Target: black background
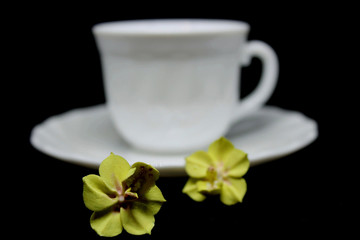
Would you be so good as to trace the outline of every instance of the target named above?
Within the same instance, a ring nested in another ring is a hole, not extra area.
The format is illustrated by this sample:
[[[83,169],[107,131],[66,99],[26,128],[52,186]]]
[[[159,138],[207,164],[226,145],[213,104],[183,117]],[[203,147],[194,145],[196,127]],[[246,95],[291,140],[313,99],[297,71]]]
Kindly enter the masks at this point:
[[[352,32],[346,29],[349,23],[355,21],[356,17],[352,12],[353,6],[341,5],[319,5],[300,3],[277,5],[254,1],[245,3],[239,2],[189,3],[185,2],[134,4],[94,2],[81,5],[58,3],[36,5],[31,4],[8,7],[9,16],[4,24],[3,37],[6,42],[2,51],[9,54],[4,69],[9,75],[3,74],[6,84],[3,89],[6,118],[11,133],[3,147],[6,154],[4,173],[9,173],[11,177],[5,177],[3,197],[11,203],[2,210],[11,210],[7,231],[15,236],[19,235],[45,237],[75,237],[83,239],[95,239],[99,238],[89,225],[90,211],[84,206],[82,198],[82,177],[96,171],[57,160],[34,149],[30,144],[29,139],[32,128],[49,117],[76,108],[90,106],[105,102],[99,56],[91,30],[95,23],[118,20],[156,18],[211,18],[234,19],[245,21],[251,25],[249,40],[257,39],[267,42],[278,54],[280,65],[278,86],[268,104],[299,111],[318,122],[320,135],[314,143],[299,151],[281,159],[251,168],[245,178],[248,184],[248,190],[243,203],[230,207],[221,204],[218,198],[210,198],[201,203],[194,202],[181,192],[187,178],[160,178],[157,183],[167,200],[158,214],[151,236],[132,236],[124,232],[117,239],[135,239],[210,238],[229,237],[249,239],[257,236],[268,237],[284,236],[291,239],[297,236],[343,236],[350,233],[359,222],[351,202],[359,188],[357,184],[352,187],[352,165],[357,159],[356,154],[348,154],[350,146],[344,133],[356,134],[355,129],[349,133],[340,121],[346,120],[348,126],[355,117],[356,107],[345,109],[344,102],[356,103],[356,95],[344,94],[347,89],[356,88],[348,74],[351,69],[349,59],[341,55],[353,41]],[[256,84],[261,70],[260,60],[254,59],[251,66],[243,69],[243,95],[251,91]]]

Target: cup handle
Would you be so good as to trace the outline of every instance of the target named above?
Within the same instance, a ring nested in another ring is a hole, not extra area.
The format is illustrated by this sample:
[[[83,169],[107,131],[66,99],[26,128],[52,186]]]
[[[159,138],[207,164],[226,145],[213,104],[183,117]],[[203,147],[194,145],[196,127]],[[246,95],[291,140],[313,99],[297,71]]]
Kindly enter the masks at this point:
[[[278,59],[276,54],[274,50],[267,44],[261,41],[249,41],[244,50],[244,59],[241,59],[243,65],[248,66],[252,57],[258,57],[262,62],[263,67],[262,73],[259,84],[250,95],[246,97],[236,106],[232,120],[232,124],[245,116],[249,113],[254,111],[258,109],[265,104],[265,102],[269,99],[275,88],[277,81],[279,68]]]

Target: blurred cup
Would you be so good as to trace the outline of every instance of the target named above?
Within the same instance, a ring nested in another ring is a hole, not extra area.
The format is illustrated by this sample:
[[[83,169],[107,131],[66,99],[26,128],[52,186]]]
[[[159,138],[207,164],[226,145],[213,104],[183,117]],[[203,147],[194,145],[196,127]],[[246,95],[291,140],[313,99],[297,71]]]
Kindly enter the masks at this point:
[[[246,22],[227,20],[183,19],[163,19],[161,20],[137,20],[101,23],[94,26],[93,30],[101,58],[107,107],[116,129],[127,142],[137,148],[146,151],[171,153],[184,152],[200,149],[227,133],[231,124],[260,108],[268,100],[274,89],[278,75],[278,59],[272,48],[260,41],[246,41],[250,27]],[[262,62],[263,67],[260,82],[253,92],[243,99],[239,101],[240,66],[249,64],[252,57],[258,57]]]

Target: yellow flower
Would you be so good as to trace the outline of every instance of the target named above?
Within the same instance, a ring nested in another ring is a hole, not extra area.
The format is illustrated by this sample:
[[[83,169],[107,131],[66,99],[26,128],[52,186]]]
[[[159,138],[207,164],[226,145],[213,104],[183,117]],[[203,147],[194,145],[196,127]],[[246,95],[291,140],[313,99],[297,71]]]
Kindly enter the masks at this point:
[[[124,228],[128,233],[136,235],[146,234],[150,234],[155,222],[154,216],[160,209],[165,200],[159,188],[155,185],[155,181],[159,178],[159,172],[151,166],[140,162],[135,163],[130,167],[129,163],[122,157],[111,153],[101,164],[99,168],[99,176],[91,174],[83,178],[84,187],[83,190],[83,198],[86,207],[94,212],[90,219],[90,226],[101,236],[111,237],[120,234]]]
[[[220,194],[220,200],[227,205],[231,205],[242,201],[247,189],[246,181],[243,177],[249,169],[250,164],[246,153],[240,150],[235,148],[231,142],[225,138],[221,137],[210,145],[207,152],[203,151],[198,151],[186,158],[186,163],[185,170],[190,177],[183,189],[183,192],[196,201],[203,201],[206,197],[208,195]]]

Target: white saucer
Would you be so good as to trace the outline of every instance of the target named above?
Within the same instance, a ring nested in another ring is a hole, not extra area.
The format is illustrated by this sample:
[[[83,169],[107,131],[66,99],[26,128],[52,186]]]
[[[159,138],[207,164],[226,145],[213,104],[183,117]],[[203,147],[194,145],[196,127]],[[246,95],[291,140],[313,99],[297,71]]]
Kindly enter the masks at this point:
[[[184,166],[185,162],[184,158],[191,153],[173,155],[146,153],[135,149],[128,145],[117,133],[111,122],[104,104],[80,109],[75,109],[59,115],[51,117],[35,127],[32,131],[30,140],[32,145],[41,152],[62,160],[92,168],[97,168],[101,162],[105,158],[112,152],[122,156],[132,164],[139,161],[151,164],[159,170],[162,176],[174,176],[185,175]],[[248,153],[249,159],[252,165],[279,158],[294,152],[306,146],[316,139],[318,134],[316,122],[300,113],[281,109],[276,107],[267,106],[252,114],[233,126],[226,136],[238,148]]]

